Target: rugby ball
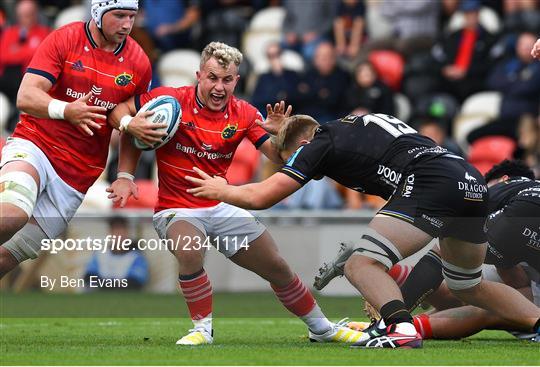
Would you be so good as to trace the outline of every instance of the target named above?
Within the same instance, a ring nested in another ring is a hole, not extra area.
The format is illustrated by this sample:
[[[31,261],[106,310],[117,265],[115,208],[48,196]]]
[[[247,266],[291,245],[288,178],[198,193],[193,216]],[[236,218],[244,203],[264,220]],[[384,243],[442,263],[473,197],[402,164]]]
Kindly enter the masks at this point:
[[[139,113],[146,111],[154,111],[153,115],[147,117],[147,120],[153,123],[167,123],[167,127],[159,130],[165,131],[167,134],[163,137],[161,141],[150,146],[134,137],[133,139],[135,147],[142,150],[152,150],[157,149],[169,142],[175,134],[181,122],[182,112],[180,104],[176,98],[168,95],[164,95],[154,98],[141,107]]]

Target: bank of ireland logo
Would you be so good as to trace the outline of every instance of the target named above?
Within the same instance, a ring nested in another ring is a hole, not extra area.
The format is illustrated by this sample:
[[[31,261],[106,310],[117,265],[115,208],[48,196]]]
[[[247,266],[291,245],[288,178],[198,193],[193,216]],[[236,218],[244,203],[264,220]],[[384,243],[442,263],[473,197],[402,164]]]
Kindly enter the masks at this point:
[[[103,92],[102,91],[103,88],[98,87],[94,85],[92,85],[91,92],[94,95],[99,95]]]
[[[228,124],[227,125],[223,130],[221,134],[222,138],[224,139],[228,139],[232,138],[235,134],[238,128],[238,124],[234,125]]]
[[[125,72],[121,74],[120,74],[115,77],[115,84],[116,84],[123,87],[128,85],[131,81],[133,79],[133,75],[132,75]]]

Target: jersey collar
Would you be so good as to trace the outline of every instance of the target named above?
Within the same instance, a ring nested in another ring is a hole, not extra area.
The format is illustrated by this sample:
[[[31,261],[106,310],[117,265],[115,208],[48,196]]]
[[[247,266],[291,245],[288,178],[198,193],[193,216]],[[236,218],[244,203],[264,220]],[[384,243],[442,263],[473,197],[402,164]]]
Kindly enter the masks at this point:
[[[89,21],[85,23],[85,33],[92,47],[92,48],[97,49],[98,47],[97,43],[94,40],[90,31],[90,21]],[[114,55],[118,55],[123,49],[126,43],[127,39],[122,42],[122,43],[118,45],[118,46],[113,53]]]

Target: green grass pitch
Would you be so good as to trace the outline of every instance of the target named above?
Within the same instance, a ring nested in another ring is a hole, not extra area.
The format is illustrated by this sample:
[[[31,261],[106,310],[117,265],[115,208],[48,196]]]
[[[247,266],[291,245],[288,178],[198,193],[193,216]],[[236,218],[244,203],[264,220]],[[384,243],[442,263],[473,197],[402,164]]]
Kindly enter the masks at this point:
[[[18,294],[0,293],[0,365],[7,365],[537,365],[540,361],[540,350],[537,344],[516,340],[507,333],[498,331],[485,331],[473,337],[457,341],[426,341],[422,350],[365,350],[351,349],[342,344],[315,344],[308,341],[305,328],[302,323],[285,312],[271,293],[215,294],[214,299],[214,320],[215,339],[213,345],[200,347],[178,347],[173,343],[191,326],[181,296],[134,293],[99,293],[80,295],[48,295],[37,293]],[[362,318],[361,303],[358,298],[340,297],[318,297],[321,307],[335,321],[345,316],[358,320]]]

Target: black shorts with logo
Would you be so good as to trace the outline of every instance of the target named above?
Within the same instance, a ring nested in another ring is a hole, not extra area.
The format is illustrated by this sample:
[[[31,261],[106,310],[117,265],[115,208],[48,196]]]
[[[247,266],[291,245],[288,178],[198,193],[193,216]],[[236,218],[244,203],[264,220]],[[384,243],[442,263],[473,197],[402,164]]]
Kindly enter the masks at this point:
[[[441,156],[427,160],[423,160],[410,166],[402,176],[401,180],[393,195],[379,213],[401,219],[410,223],[432,236],[441,238],[450,237],[474,243],[484,243],[486,239],[484,226],[487,214],[488,194],[484,178],[475,168],[464,160],[446,156]]]
[[[521,262],[526,262],[537,271],[540,271],[540,197],[535,200],[519,198],[511,201],[505,208],[496,212],[489,216],[486,226],[489,245],[485,263],[493,264],[503,268],[511,267]]]

